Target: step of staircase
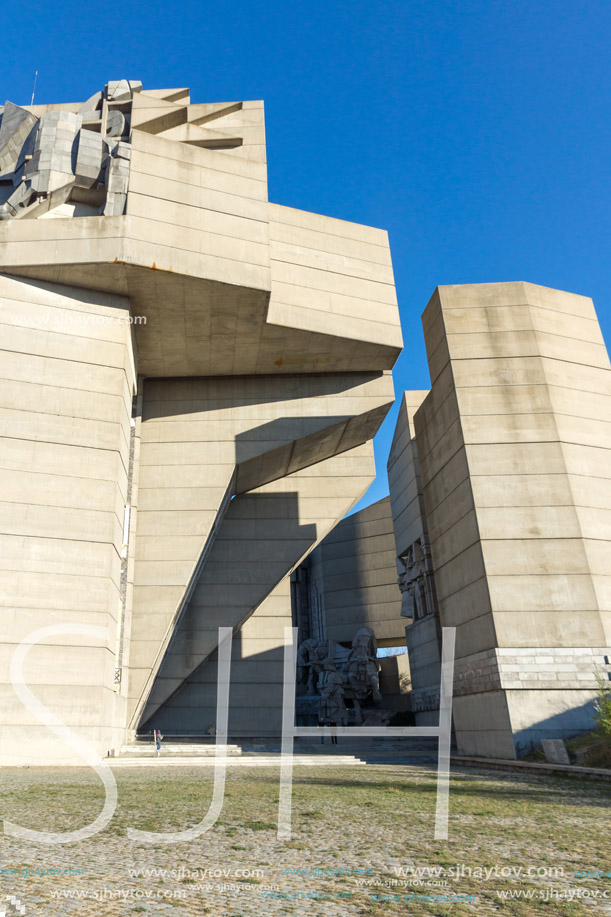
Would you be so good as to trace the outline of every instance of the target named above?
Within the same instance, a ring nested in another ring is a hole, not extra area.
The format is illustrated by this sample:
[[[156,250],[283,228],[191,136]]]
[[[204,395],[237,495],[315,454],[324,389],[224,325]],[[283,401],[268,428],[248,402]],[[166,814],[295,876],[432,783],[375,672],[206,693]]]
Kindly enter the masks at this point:
[[[389,764],[432,763],[437,760],[437,739],[418,737],[404,740],[366,738],[359,740],[338,736],[338,744],[332,745],[328,736],[324,743],[297,738],[294,743],[293,752],[294,764],[315,765],[331,764],[337,766],[373,763]],[[214,739],[182,741],[169,737],[164,740],[161,755],[157,757],[156,748],[152,741],[142,739],[123,745],[118,753],[105,759],[114,767],[155,765],[161,762],[165,765],[215,765],[217,750]],[[226,766],[276,766],[280,764],[281,744],[276,738],[262,741],[242,741],[219,745],[219,756]]]
[[[180,756],[170,757],[162,755],[158,757],[133,756],[111,757],[104,759],[111,768],[147,767],[171,766],[180,767],[202,766],[213,768],[217,760],[214,755],[195,756]],[[351,755],[322,754],[312,755],[305,755],[301,754],[293,756],[293,765],[298,766],[350,766],[367,764],[367,762]],[[221,756],[218,760],[220,764],[226,767],[280,767],[281,754],[246,754],[238,755]]]
[[[336,745],[331,744],[330,737],[325,737],[325,743],[294,741],[294,754],[304,754],[311,755],[335,753],[342,753],[352,755],[372,755],[380,756],[391,755],[429,755],[437,752],[437,739],[410,739],[398,741],[379,742],[344,740],[340,737]],[[216,756],[216,743],[188,743],[163,741],[162,752],[163,757],[195,757]],[[236,756],[266,754],[278,754],[282,751],[280,741],[260,743],[230,743],[222,747],[226,756]],[[136,742],[121,746],[118,757],[156,757],[156,747],[151,743]]]

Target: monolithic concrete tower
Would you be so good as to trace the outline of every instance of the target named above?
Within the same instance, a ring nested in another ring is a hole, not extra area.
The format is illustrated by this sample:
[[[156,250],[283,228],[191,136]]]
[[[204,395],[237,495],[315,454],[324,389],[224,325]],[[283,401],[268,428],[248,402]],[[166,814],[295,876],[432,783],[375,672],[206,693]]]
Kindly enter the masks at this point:
[[[564,738],[591,728],[597,675],[608,681],[611,671],[611,366],[591,299],[523,282],[438,287],[423,314],[423,322],[432,386],[430,393],[406,393],[389,467],[397,552],[403,564],[403,587],[417,613],[407,633],[413,682],[422,716],[435,707],[436,623],[457,628],[453,711],[458,748],[462,753],[511,758],[547,738]]]

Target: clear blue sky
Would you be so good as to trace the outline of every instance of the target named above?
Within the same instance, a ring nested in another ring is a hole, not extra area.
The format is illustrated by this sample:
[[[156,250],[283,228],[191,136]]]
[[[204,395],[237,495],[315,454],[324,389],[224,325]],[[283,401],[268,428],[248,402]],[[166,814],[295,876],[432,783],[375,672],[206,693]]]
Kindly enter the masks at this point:
[[[85,99],[111,78],[141,79],[146,87],[191,86],[193,101],[266,100],[270,200],[389,229],[406,348],[395,369],[396,391],[429,387],[420,316],[436,284],[525,280],[593,296],[607,342],[611,339],[610,263],[610,87],[611,7],[608,3],[571,0],[474,0],[398,2],[277,2],[132,2],[30,2],[5,14],[2,24],[4,96],[19,104],[29,102],[35,69],[39,70],[36,102]],[[378,479],[363,502],[367,503],[387,493],[385,465],[396,412],[392,412],[376,440]]]

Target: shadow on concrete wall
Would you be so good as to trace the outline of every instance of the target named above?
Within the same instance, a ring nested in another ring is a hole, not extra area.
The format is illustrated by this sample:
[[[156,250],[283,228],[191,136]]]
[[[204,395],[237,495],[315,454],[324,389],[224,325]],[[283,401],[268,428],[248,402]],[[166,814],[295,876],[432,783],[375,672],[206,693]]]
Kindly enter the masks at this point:
[[[595,712],[594,699],[573,708],[567,704],[565,708],[554,715],[541,720],[527,728],[519,730],[514,733],[514,742],[517,758],[522,757],[530,752],[535,748],[540,748],[543,739],[562,739],[566,740],[597,728],[594,716]]]
[[[298,495],[295,491],[269,494],[261,493],[238,495],[230,503],[184,613],[179,621],[166,652],[151,692],[151,703],[168,705],[216,649],[219,625],[240,628],[317,539],[316,524],[300,525]],[[141,728],[148,728],[153,711],[150,704],[141,721]],[[287,609],[290,621],[290,602],[287,597]],[[176,680],[181,678],[181,685],[175,689]]]

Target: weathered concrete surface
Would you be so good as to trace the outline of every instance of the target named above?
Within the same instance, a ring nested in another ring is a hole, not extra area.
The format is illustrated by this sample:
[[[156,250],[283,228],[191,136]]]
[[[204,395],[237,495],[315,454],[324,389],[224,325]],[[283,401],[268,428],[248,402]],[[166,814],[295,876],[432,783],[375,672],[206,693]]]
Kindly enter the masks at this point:
[[[406,643],[408,648],[411,679],[410,704],[418,725],[437,725],[439,717],[440,665],[440,641],[441,631],[430,557],[430,543],[418,453],[418,445],[413,424],[414,415],[428,394],[427,390],[403,393],[387,466],[395,542],[398,577],[403,596],[402,609]],[[423,558],[414,564],[410,563],[416,548]]]
[[[7,678],[14,645],[33,630],[52,621],[109,625],[108,642],[69,636],[32,650],[26,667],[50,708],[102,754],[171,700],[174,721],[202,722],[182,684],[206,669],[221,623],[234,627],[243,658],[235,667],[251,703],[237,706],[252,725],[255,705],[262,731],[275,715],[277,674],[266,655],[277,653],[281,616],[268,610],[285,601],[286,576],[365,492],[374,475],[371,441],[393,400],[390,371],[402,345],[387,234],[383,231],[268,203],[263,102],[190,104],[188,89],[143,91],[138,82],[117,81],[85,102],[30,107],[6,119],[0,145],[5,154],[22,153],[25,131],[41,123],[75,123],[84,139],[76,176],[67,177],[79,191],[76,197],[33,199],[27,219],[6,219],[0,226],[0,286],[4,334],[1,474],[6,508],[2,530],[5,590],[0,671],[4,680],[0,746],[6,763],[77,761],[74,755],[24,710]],[[101,189],[94,180],[101,140],[108,141],[121,161]],[[89,320],[54,322],[61,313]],[[106,204],[96,212],[93,202],[106,194]],[[209,694],[196,700],[206,710]]]
[[[106,640],[81,634],[45,636],[28,653],[23,673],[40,701],[93,746],[106,751],[123,732],[126,700],[113,692],[114,669],[118,665],[117,640],[121,627],[121,557],[129,459],[131,401],[135,386],[135,369],[129,318],[129,302],[122,297],[0,275],[0,321],[2,329],[2,379],[0,401],[2,515],[1,532],[2,582],[0,619],[1,741],[3,761],[22,760],[40,763],[69,761],[71,752],[25,709],[13,690],[9,675],[9,663],[18,643],[40,628],[80,624],[108,628]]]
[[[454,714],[459,752],[508,758],[544,737],[563,737],[590,726],[596,674],[608,672],[611,637],[611,580],[608,560],[611,548],[611,368],[591,299],[522,282],[438,288],[422,316],[433,388],[414,417],[424,497],[442,625],[458,627]]]
[[[342,520],[310,555],[301,573],[308,576],[309,590],[321,598],[321,611],[325,638],[350,644],[356,632],[362,627],[370,627],[374,632],[379,646],[403,645],[405,621],[400,614],[401,598],[397,584],[393,532],[389,498],[385,498]]]

